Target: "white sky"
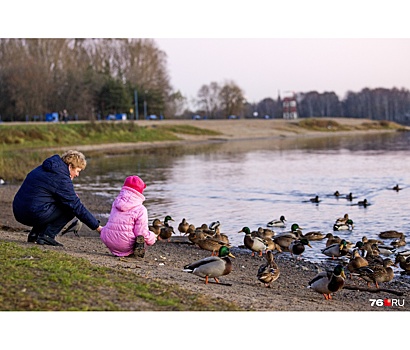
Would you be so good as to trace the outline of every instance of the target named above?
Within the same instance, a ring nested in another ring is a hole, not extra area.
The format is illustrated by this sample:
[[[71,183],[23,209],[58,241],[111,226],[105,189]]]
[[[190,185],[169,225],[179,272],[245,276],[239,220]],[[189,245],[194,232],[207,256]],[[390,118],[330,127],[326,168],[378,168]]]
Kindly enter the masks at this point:
[[[333,91],[342,99],[348,90],[357,92],[364,88],[410,88],[410,39],[291,39],[157,39],[158,47],[167,53],[172,86],[188,97],[196,97],[198,91],[202,85],[214,81],[222,83],[226,80],[232,80],[243,89],[248,102],[257,102],[267,97],[277,98],[279,90],[282,97],[285,91],[306,92],[314,90],[320,92]]]
[[[320,92],[333,91],[342,99],[347,91],[357,92],[364,88],[410,88],[410,40],[406,0],[392,0],[387,7],[385,1],[359,2],[355,0],[346,0],[342,3],[330,5],[328,0],[296,0],[276,1],[272,0],[236,1],[209,0],[205,2],[186,0],[150,0],[143,4],[119,0],[112,7],[102,3],[97,7],[84,1],[72,0],[56,9],[41,11],[52,2],[40,0],[35,2],[19,1],[1,6],[5,13],[0,24],[1,37],[112,37],[155,38],[159,48],[167,53],[171,85],[189,99],[195,98],[201,86],[215,81],[221,83],[230,79],[242,88],[248,101],[252,103],[267,97],[277,98],[279,92],[283,95],[286,91],[305,92],[314,90]]]

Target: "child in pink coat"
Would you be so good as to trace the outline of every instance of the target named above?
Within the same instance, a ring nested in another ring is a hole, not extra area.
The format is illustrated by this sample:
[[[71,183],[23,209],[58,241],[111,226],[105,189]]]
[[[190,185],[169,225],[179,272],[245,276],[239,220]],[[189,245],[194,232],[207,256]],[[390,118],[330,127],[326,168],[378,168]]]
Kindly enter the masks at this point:
[[[142,179],[137,176],[128,176],[119,194],[113,203],[108,221],[101,231],[100,235],[101,239],[113,255],[121,257],[135,254],[140,257],[144,257],[145,249],[145,245],[150,246],[156,242],[157,237],[148,227],[148,217],[147,210],[143,203],[145,199],[143,192],[146,186]]]

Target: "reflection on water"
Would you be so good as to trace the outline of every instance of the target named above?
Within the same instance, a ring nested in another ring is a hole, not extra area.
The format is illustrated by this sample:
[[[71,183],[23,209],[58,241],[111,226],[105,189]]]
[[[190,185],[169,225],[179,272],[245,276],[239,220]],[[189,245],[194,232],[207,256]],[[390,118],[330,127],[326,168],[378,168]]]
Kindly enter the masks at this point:
[[[293,222],[304,228],[303,233],[317,229],[325,233],[332,232],[355,243],[365,235],[369,238],[377,238],[381,231],[392,229],[403,231],[408,237],[410,204],[409,198],[410,188],[410,134],[405,132],[373,135],[313,138],[281,139],[279,143],[271,140],[221,142],[135,151],[126,155],[90,159],[86,172],[75,182],[79,192],[93,191],[112,203],[127,175],[138,174],[146,181],[147,187],[144,193],[147,199],[145,203],[151,220],[157,217],[162,218],[170,214],[175,220],[174,229],[183,218],[197,226],[217,220],[221,221],[221,230],[229,236],[233,245],[243,245],[243,233],[237,233],[244,225],[254,230],[283,215],[288,219],[288,230]],[[354,230],[333,232],[333,221],[346,213],[350,215],[355,224]],[[307,248],[304,257],[314,261],[329,259],[320,252],[326,241],[312,242],[313,249]],[[332,196],[336,190],[345,195],[351,192],[356,198],[351,202],[344,198]],[[366,198],[372,204],[366,208],[358,207],[357,202]],[[322,201],[318,204],[309,203],[308,199],[317,195]],[[397,184],[404,188],[398,193],[390,189]],[[108,213],[101,213],[102,217],[107,217]],[[399,250],[410,248],[408,244]]]

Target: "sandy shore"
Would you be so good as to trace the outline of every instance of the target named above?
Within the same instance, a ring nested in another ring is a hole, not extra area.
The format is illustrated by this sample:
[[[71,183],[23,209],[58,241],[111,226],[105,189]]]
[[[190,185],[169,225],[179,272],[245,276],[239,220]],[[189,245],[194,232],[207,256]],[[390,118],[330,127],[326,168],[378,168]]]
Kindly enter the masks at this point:
[[[403,293],[400,297],[386,292],[369,292],[347,289],[343,289],[337,293],[332,301],[327,301],[320,295],[307,288],[308,283],[318,272],[331,267],[337,262],[329,259],[329,263],[321,266],[303,260],[297,261],[291,258],[287,252],[276,256],[281,272],[279,279],[273,283],[271,288],[266,288],[255,278],[258,268],[265,260],[260,257],[251,257],[250,251],[236,247],[232,250],[236,257],[233,261],[233,271],[228,275],[221,278],[222,285],[214,284],[205,285],[202,279],[182,271],[183,265],[211,254],[189,243],[177,236],[170,242],[159,241],[153,246],[148,248],[144,259],[130,259],[123,261],[111,255],[97,236],[84,227],[79,238],[71,234],[57,238],[65,247],[42,247],[42,249],[53,249],[75,256],[87,259],[94,264],[127,271],[149,279],[157,279],[169,284],[177,284],[188,290],[207,295],[211,298],[223,299],[237,304],[245,310],[264,311],[410,311],[410,277],[399,277],[382,286]],[[262,120],[226,120],[222,121],[188,121],[194,125],[218,131],[223,134],[217,138],[226,140],[271,138],[273,142],[284,138],[305,137],[318,137],[324,133],[301,130],[293,122]],[[12,214],[11,203],[19,185],[2,185],[0,189],[0,241],[12,241],[26,246],[27,228],[16,222]],[[399,298],[405,300],[405,307],[396,307],[384,308],[371,306],[370,298]],[[89,196],[81,199],[92,212],[100,212],[99,198]],[[189,137],[184,134],[183,142],[213,141],[216,137]],[[337,119],[341,123],[360,125],[364,120],[351,120]],[[367,286],[363,281],[354,279],[345,281],[349,285]],[[155,122],[141,121],[142,125],[159,123],[180,123],[174,121],[165,121]],[[78,148],[86,153],[93,146]],[[146,147],[151,145],[135,145],[131,147]],[[107,149],[119,145],[106,145]],[[367,131],[347,131],[350,133]],[[187,125],[186,120],[179,122]]]

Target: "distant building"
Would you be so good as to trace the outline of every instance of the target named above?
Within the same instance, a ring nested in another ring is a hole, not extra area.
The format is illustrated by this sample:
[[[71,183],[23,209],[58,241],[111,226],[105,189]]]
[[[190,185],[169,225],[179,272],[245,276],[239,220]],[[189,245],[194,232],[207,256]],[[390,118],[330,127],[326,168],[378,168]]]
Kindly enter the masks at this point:
[[[297,107],[296,95],[293,93],[291,97],[284,97],[282,101],[283,115],[283,119],[296,119],[298,118]]]

